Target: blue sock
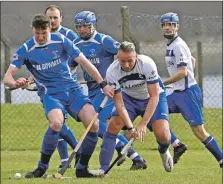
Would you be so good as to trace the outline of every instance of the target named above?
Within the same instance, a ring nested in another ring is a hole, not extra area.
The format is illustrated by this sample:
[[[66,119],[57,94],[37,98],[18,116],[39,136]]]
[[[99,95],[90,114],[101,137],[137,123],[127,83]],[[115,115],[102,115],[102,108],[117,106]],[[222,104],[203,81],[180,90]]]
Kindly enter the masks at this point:
[[[170,128],[171,140],[171,144],[175,147],[177,147],[179,145],[180,141],[179,140],[175,135],[171,129]]]
[[[58,138],[58,143],[57,148],[60,156],[61,162],[62,167],[68,159],[69,155],[68,157],[68,148],[67,144],[68,145],[66,141],[59,135]]]
[[[88,132],[88,133],[81,146],[81,155],[80,160],[75,168],[80,169],[88,167],[88,165],[90,158],[94,151],[98,140],[98,133],[96,132]]]
[[[107,127],[107,126],[108,125],[103,122],[99,120],[99,125],[98,136],[103,139],[103,136],[106,131]]]
[[[115,149],[119,149],[124,147],[125,145],[125,143],[124,143],[117,138],[116,139],[116,144]]]
[[[54,130],[49,126],[44,136],[42,144],[41,156],[41,160],[38,163],[38,167],[40,167],[45,170],[49,169],[48,168],[49,162],[51,156],[55,150],[58,142],[58,134],[60,133]]]
[[[136,161],[141,159],[141,156],[136,152],[134,148],[130,148],[132,149],[128,152],[127,156],[131,159]],[[117,136],[120,141],[121,139],[123,143],[124,141],[125,145],[129,142],[128,141],[127,138],[123,135],[122,134],[118,134],[118,136]]]
[[[76,149],[75,148],[78,143],[78,142],[75,137],[71,130],[70,130],[68,126],[65,125],[67,124],[63,124],[63,125],[59,134],[72,148],[72,149]]]
[[[158,145],[158,151],[162,154],[164,154],[168,149],[170,144],[161,144],[161,143],[157,141]]]
[[[215,139],[210,135],[207,139],[202,142],[206,147],[213,155],[216,159],[218,161],[222,160],[222,155],[223,157],[222,153],[223,155],[222,151],[218,145]]]
[[[106,131],[103,138],[103,142],[102,142],[100,155],[99,157],[101,168],[102,169],[105,171],[108,169],[114,153],[116,142],[117,135],[110,133]]]

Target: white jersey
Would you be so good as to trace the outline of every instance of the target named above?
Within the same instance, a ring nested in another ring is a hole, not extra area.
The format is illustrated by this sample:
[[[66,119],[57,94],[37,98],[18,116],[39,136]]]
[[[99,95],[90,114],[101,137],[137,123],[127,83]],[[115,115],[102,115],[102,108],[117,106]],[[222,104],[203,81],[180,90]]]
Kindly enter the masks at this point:
[[[121,91],[121,88],[125,90],[123,91],[128,95],[134,98],[139,99],[148,99],[149,95],[148,91],[147,84],[152,84],[158,82],[159,82],[160,88],[160,93],[165,91],[165,89],[161,80],[158,74],[156,65],[153,60],[149,57],[144,55],[138,55],[137,58],[136,64],[133,69],[129,72],[125,72],[121,67],[118,60],[116,60],[111,64],[107,70],[106,77],[109,84],[110,85],[115,87],[115,92]]]
[[[178,35],[171,43],[167,45],[166,52],[165,61],[166,59],[167,68],[169,75],[172,76],[177,73],[177,71],[178,67],[182,66],[186,66],[187,68],[187,76],[184,78],[174,83],[173,82],[174,87],[173,90],[179,90],[181,91],[186,89],[190,87],[195,84],[196,84],[196,79],[195,81],[194,74],[192,60],[191,53],[189,48],[185,42],[186,41],[182,40]]]

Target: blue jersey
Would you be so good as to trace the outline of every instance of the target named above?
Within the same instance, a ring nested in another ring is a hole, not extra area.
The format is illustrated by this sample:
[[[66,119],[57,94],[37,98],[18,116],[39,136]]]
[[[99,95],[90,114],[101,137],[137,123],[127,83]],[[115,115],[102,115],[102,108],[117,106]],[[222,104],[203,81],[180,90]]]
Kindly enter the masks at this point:
[[[58,32],[65,36],[66,37],[70,40],[73,41],[78,38],[77,34],[73,31],[72,30],[62,26],[60,26],[58,30]]]
[[[86,41],[81,39],[82,38],[76,38],[78,39],[74,40],[74,45],[77,46],[86,57],[98,70],[102,77],[105,78],[106,76],[106,72],[111,63],[114,61],[114,56],[117,54],[120,43],[116,41],[111,37],[109,36],[95,31],[94,35],[90,39]],[[97,94],[100,89],[99,85],[96,83],[90,83],[92,84],[88,84],[88,92],[89,96],[91,96]],[[92,81],[93,79],[88,72],[83,69],[84,77],[85,81]],[[75,66],[75,63],[71,63],[70,67],[71,66]]]
[[[50,33],[49,36],[49,41],[43,45],[39,45],[36,41],[34,37],[30,39],[20,47],[14,55],[11,65],[15,67],[20,68],[24,65],[26,65],[27,69],[31,72],[36,82],[39,94],[41,93],[50,94],[54,94],[62,91],[71,90],[69,89],[80,87],[78,83],[73,80],[71,74],[70,69],[68,63],[68,55],[73,60],[78,57],[81,53],[79,49],[73,45],[73,44],[69,39],[64,36],[60,34]]]
[[[73,42],[74,40],[78,38],[78,35],[73,31],[72,30],[62,26],[61,25],[58,29],[58,32],[66,37]],[[77,73],[75,69],[73,73],[72,71],[72,78],[75,80],[77,80]],[[68,63],[72,62],[72,60],[70,57],[68,62],[70,62]]]

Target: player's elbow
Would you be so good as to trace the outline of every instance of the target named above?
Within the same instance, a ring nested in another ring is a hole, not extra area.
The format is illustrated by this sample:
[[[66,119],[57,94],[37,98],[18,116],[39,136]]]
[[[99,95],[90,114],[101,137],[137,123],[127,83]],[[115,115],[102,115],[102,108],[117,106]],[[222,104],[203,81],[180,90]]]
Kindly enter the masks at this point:
[[[180,73],[179,71],[180,78],[183,78],[187,76],[188,74],[186,69],[184,70],[180,70]]]
[[[8,81],[9,74],[7,72],[4,76],[3,81],[4,85],[6,85],[7,87]]]

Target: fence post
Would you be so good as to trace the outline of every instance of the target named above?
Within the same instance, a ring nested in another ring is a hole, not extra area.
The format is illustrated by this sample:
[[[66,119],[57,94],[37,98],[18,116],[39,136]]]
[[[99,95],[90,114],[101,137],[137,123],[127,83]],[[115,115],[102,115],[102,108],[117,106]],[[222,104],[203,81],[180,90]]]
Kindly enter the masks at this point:
[[[9,66],[9,64],[11,60],[11,58],[10,47],[8,43],[1,34],[1,40],[4,46],[4,57],[5,61],[3,62],[5,62],[4,67],[4,72],[5,74]],[[5,90],[5,103],[11,103],[11,92],[9,90]]]
[[[122,24],[122,35],[123,41],[128,41],[134,43],[136,50],[137,53],[139,53],[139,42],[135,39],[131,33],[130,29],[129,16],[129,7],[127,6],[121,6],[121,10]]]
[[[198,65],[197,64],[198,68],[198,73],[197,71],[198,77],[197,75],[198,79],[198,83],[200,87],[202,92],[202,96],[203,96],[203,64],[202,49],[202,44],[199,40],[197,43],[197,59],[198,63],[197,61]],[[203,108],[203,100],[204,100],[202,97],[202,106]]]

